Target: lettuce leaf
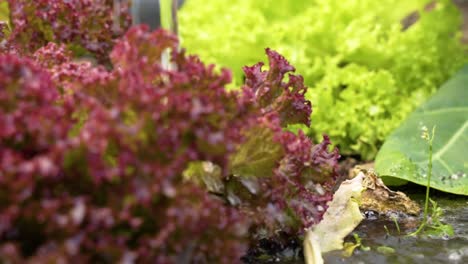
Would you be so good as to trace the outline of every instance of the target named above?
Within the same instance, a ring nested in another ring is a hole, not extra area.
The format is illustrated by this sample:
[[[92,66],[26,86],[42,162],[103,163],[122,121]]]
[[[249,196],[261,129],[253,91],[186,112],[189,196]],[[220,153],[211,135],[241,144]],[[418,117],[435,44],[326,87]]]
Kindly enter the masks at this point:
[[[466,154],[468,131],[468,91],[467,87],[468,79],[468,66],[465,66],[461,71],[441,87],[439,91],[428,101],[419,107],[390,135],[377,155],[375,166],[376,170],[387,183],[400,184],[410,181],[422,185],[427,185],[428,150],[426,141],[420,137],[420,130],[422,126],[430,128],[435,127],[435,137],[433,143],[433,166],[431,182],[431,187],[439,190],[456,194],[468,195],[468,172]]]
[[[313,102],[315,109],[311,128],[300,126],[308,135],[320,141],[322,133],[326,132],[344,155],[359,155],[365,160],[372,160],[385,138],[413,110],[433,93],[445,81],[468,60],[463,54],[466,49],[459,41],[460,14],[451,1],[443,0],[426,7],[430,0],[386,0],[382,1],[364,0],[360,1],[324,0],[265,0],[261,1],[239,0],[228,1],[214,0],[208,4],[200,0],[187,0],[179,15],[182,44],[191,53],[198,53],[204,61],[233,69],[235,84],[243,83],[244,73],[241,67],[260,61],[263,48],[269,47],[286,56],[304,78],[305,85],[310,86],[305,97]]]

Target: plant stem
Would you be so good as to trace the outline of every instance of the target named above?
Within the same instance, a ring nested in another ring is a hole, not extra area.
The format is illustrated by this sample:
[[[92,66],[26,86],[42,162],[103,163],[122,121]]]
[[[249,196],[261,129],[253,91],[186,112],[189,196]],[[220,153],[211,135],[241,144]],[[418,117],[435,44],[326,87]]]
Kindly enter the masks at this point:
[[[420,233],[427,224],[428,218],[428,212],[430,197],[430,188],[432,173],[432,163],[433,145],[433,141],[435,133],[435,127],[436,129],[435,125],[432,130],[432,134],[428,136],[428,147],[429,149],[428,162],[427,181],[425,202],[423,220],[421,224],[415,232],[409,234],[409,236],[414,236]]]
[[[160,10],[161,26],[165,29],[172,32],[172,33],[177,34],[178,32],[177,13],[178,5],[178,1],[176,0],[160,0]]]
[[[162,28],[166,29],[176,35],[178,30],[177,24],[177,20],[178,0],[160,0],[160,19]],[[170,62],[170,57],[171,51],[167,50],[162,54],[161,63],[164,68],[168,70],[172,70],[176,68],[176,65]]]
[[[432,131],[432,135],[430,136],[429,145],[429,151],[428,166],[428,170],[427,174],[428,178],[427,184],[425,201],[424,214],[424,222],[427,222],[428,213],[430,192],[430,188],[432,172],[432,158],[433,150],[432,152],[433,145],[433,141],[435,130],[435,126],[434,126]]]

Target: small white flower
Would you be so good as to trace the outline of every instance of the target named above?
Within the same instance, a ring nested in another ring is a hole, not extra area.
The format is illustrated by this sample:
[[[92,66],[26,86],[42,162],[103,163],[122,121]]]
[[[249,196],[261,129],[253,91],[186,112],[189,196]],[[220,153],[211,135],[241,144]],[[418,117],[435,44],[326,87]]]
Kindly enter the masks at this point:
[[[421,130],[422,130],[421,138],[426,139],[424,140],[429,140],[429,135],[428,128],[426,126],[422,126]]]

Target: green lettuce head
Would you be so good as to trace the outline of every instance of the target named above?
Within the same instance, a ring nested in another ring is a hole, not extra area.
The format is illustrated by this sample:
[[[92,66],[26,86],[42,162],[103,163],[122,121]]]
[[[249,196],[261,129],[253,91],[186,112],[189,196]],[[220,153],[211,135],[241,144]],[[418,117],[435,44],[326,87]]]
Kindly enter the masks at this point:
[[[179,15],[182,44],[191,53],[198,53],[204,61],[227,67],[233,70],[235,84],[243,83],[242,66],[260,61],[267,46],[285,55],[304,77],[309,88],[306,97],[314,103],[314,114],[311,128],[301,127],[310,136],[320,140],[323,132],[327,133],[345,155],[359,155],[366,160],[372,159],[385,138],[414,108],[426,99],[467,60],[466,49],[460,42],[459,28],[461,17],[455,6],[448,0],[442,0],[430,5],[428,0],[362,0],[358,1],[346,0],[235,0],[229,1],[213,0],[208,3],[200,0],[187,0]]]

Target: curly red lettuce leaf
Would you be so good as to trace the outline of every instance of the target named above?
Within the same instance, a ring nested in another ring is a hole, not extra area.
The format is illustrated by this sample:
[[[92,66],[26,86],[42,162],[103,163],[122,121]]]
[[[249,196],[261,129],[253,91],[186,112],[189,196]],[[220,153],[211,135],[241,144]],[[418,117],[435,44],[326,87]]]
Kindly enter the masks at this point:
[[[0,162],[2,166],[2,175],[5,180],[17,181],[12,175],[22,175],[30,180],[34,176],[54,176],[59,169],[57,165],[61,161],[60,152],[64,149],[68,131],[72,125],[72,121],[67,120],[71,108],[64,102],[58,102],[59,94],[47,72],[34,64],[31,60],[20,59],[13,55],[0,55],[0,138],[1,142],[0,149]]]
[[[337,167],[339,156],[337,148],[330,150],[330,142],[328,137],[324,137],[324,141],[316,145],[300,131],[297,135],[291,132],[281,130],[278,117],[260,119],[264,126],[259,126],[253,130],[251,136],[239,147],[239,151],[232,155],[231,164],[232,177],[228,178],[224,192],[225,197],[230,203],[243,208],[251,208],[251,215],[262,232],[271,235],[277,230],[282,230],[289,233],[302,233],[304,229],[319,222],[327,208],[327,204],[332,198],[337,178]],[[273,130],[267,129],[276,123],[277,128]]]
[[[305,99],[304,95],[307,89],[304,84],[303,76],[291,74],[296,70],[283,56],[272,50],[266,48],[266,52],[269,62],[269,70],[262,70],[264,63],[259,63],[253,66],[243,68],[246,76],[244,90],[248,90],[252,96],[252,100],[256,101],[262,109],[263,113],[275,112],[279,115],[283,128],[289,124],[303,124],[309,127],[312,110],[310,101]]]
[[[329,150],[330,142],[327,136],[323,142],[315,146],[300,130],[297,135],[282,129],[290,124],[310,125],[311,103],[304,98],[304,94],[307,90],[300,75],[290,74],[295,69],[282,56],[272,50],[266,49],[270,65],[268,70],[262,70],[263,63],[259,63],[251,67],[245,67],[246,81],[243,87],[243,96],[251,100],[258,110],[259,114],[255,126],[245,130],[246,140],[230,158],[230,172],[233,177],[229,178],[225,194],[229,202],[242,206],[246,206],[260,210],[252,216],[257,219],[260,224],[269,223],[265,226],[273,231],[279,228],[291,232],[301,232],[306,228],[319,222],[327,207],[327,202],[331,200],[337,176],[337,163],[339,156],[337,149]]]
[[[50,44],[38,50],[33,56],[36,62],[13,55],[1,55],[1,116],[3,125],[0,149],[1,165],[0,184],[4,192],[0,198],[0,235],[3,246],[0,258],[13,259],[15,251],[20,261],[71,260],[117,262],[130,257],[142,262],[177,263],[185,256],[194,261],[226,262],[230,259],[239,259],[246,248],[246,231],[249,225],[244,214],[207,194],[205,190],[182,178],[182,172],[192,160],[209,160],[225,168],[229,155],[243,139],[242,130],[254,121],[249,102],[240,98],[237,93],[225,91],[224,87],[230,80],[230,72],[215,73],[213,66],[205,66],[195,57],[188,57],[176,49],[174,37],[162,31],[150,32],[143,26],[130,31],[116,46],[112,55],[115,64],[112,71],[90,65],[80,68],[80,63],[72,61],[63,46]],[[159,54],[168,47],[173,49],[173,59],[178,65],[177,70],[166,70],[161,67],[157,55],[150,60],[144,54]],[[38,241],[28,242],[29,237],[41,237]],[[143,54],[138,52],[143,46],[148,48]],[[147,67],[142,71],[133,65]],[[30,156],[37,157],[32,164]],[[121,48],[128,45],[130,50]]]
[[[115,39],[120,36],[127,30],[130,25],[130,18],[128,6],[124,0],[115,7],[115,1],[107,0],[90,1],[86,0],[71,1],[63,0],[38,0],[34,1],[24,0],[8,0],[11,14],[11,22],[13,29],[9,37],[9,42],[13,45],[23,54],[31,54],[49,42],[62,43],[66,44],[77,55],[93,54],[100,62],[108,62],[108,54],[112,49]]]
[[[184,260],[223,263],[238,260],[245,251],[249,234],[245,232],[253,225],[296,233],[320,220],[335,183],[337,152],[328,150],[329,140],[315,146],[305,135],[283,131],[284,126],[291,123],[309,124],[310,104],[303,96],[305,89],[301,77],[289,73],[294,69],[278,54],[269,50],[270,70],[264,71],[260,66],[252,70],[255,76],[249,77],[241,92],[226,91],[225,87],[232,79],[228,70],[217,71],[213,65],[204,65],[196,56],[189,56],[177,48],[177,38],[163,31],[149,32],[146,26],[131,28],[115,45],[110,57],[111,69],[76,60],[65,44],[49,43],[30,54],[30,60],[16,55],[0,55],[0,118],[5,129],[0,130],[0,186],[4,191],[0,197],[0,259],[41,262],[61,259],[86,262],[116,262],[121,261],[179,263]],[[225,201],[207,193],[195,178],[208,175],[218,178],[216,188],[207,189],[238,206],[228,206]],[[171,49],[171,60],[176,67],[169,69],[162,67],[160,56]],[[187,168],[195,169],[197,173],[187,173]],[[30,237],[41,238],[31,242]]]

